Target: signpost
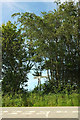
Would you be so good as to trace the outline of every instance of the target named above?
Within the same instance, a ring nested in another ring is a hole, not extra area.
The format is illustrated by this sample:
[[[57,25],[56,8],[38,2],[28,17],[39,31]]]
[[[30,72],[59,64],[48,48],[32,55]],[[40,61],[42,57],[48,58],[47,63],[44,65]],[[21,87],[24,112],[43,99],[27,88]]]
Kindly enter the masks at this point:
[[[41,78],[49,78],[46,76],[35,76],[34,79],[38,79],[38,85],[40,91],[41,89]]]

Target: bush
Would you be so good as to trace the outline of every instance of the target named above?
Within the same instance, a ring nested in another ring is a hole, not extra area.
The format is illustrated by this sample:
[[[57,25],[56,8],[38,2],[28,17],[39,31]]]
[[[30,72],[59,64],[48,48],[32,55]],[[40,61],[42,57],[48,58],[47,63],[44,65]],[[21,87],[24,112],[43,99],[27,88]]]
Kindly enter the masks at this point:
[[[39,93],[35,93],[29,92],[31,93],[26,94],[28,93],[20,94],[15,94],[14,96],[12,95],[5,94],[7,95],[3,96],[2,102],[2,106],[5,107],[28,107],[26,106],[31,107],[41,107],[46,106],[44,107],[50,106],[48,107],[57,106],[80,106],[80,102],[78,101],[80,101],[79,94],[75,93],[69,94],[66,93],[66,94],[57,93],[59,94],[48,93],[50,94],[44,94],[40,92]]]

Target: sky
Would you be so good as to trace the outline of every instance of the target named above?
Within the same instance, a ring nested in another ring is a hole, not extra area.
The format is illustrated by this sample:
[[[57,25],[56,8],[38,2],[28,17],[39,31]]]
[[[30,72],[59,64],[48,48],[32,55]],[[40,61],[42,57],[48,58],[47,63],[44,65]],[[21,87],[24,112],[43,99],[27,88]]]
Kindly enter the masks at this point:
[[[54,11],[52,10],[56,9],[57,6],[56,5],[54,2],[2,2],[2,6],[1,4],[2,10],[2,18],[1,16],[2,20],[1,22],[0,20],[0,24],[3,23],[7,24],[5,23],[9,21],[10,20],[13,24],[15,20],[16,19],[11,18],[11,15],[17,12],[31,12],[36,14],[37,15],[41,15],[41,11],[44,12],[44,11],[48,12],[49,11]],[[29,79],[28,82],[28,88],[27,86],[28,90],[32,90],[37,84],[38,80],[33,78],[35,77],[32,75],[33,70],[32,72],[31,70],[31,73],[28,74]],[[42,83],[44,83],[46,79],[42,79],[41,82]],[[46,72],[43,72],[43,77],[45,75],[46,77]]]
[[[54,2],[56,0],[0,0],[0,2]],[[62,2],[68,1],[68,2],[72,0],[59,0]],[[76,2],[79,0],[74,0]]]
[[[48,11],[52,10],[56,8],[56,4],[53,3],[55,2],[3,2],[2,5],[2,23],[6,23],[9,19],[10,20],[13,22],[14,20],[12,17],[11,19],[11,15],[14,13],[19,12],[33,12],[38,15],[42,14],[41,13],[41,11]]]

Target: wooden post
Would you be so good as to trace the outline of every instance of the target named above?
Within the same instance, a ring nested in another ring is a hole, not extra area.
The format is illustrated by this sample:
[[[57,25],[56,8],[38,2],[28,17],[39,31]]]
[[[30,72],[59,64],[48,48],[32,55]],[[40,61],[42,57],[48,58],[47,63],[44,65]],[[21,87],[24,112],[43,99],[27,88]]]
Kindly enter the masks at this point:
[[[38,85],[40,91],[41,89],[41,78],[49,78],[46,76],[35,76],[34,79],[38,79]]]

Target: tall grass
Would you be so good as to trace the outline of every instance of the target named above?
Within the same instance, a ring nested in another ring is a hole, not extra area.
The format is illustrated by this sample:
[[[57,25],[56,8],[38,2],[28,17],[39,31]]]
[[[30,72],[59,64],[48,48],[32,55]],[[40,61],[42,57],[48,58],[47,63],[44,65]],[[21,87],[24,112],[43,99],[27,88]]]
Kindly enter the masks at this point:
[[[3,96],[2,102],[2,106],[5,107],[41,107],[46,106],[44,107],[51,106],[49,107],[56,106],[80,106],[79,100],[80,102],[79,94],[75,93],[69,94],[71,95],[66,94],[62,94],[58,93],[59,94],[54,94],[50,93],[46,95],[47,94],[35,93],[31,93],[33,92],[29,93],[27,96],[27,93],[23,95],[21,94],[15,94],[14,96],[10,95],[6,94],[8,95]]]
[[[2,107],[2,93],[0,91],[0,107]]]

